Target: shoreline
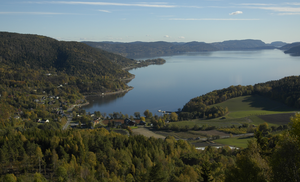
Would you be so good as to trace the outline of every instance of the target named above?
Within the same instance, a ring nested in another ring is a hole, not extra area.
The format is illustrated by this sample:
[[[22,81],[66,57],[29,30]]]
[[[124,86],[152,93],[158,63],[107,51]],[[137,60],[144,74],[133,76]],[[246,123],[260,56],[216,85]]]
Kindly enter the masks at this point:
[[[117,94],[127,92],[135,88],[133,87],[129,87],[128,89],[122,90],[117,91],[113,92],[102,93],[90,95],[84,95],[85,99],[86,97],[95,96],[104,96]]]

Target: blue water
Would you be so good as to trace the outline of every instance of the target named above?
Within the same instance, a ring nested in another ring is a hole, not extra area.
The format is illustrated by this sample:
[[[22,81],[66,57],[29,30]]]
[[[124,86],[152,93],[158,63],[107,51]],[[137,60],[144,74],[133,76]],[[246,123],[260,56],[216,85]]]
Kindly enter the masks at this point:
[[[300,75],[300,57],[293,57],[284,53],[280,50],[260,50],[256,51],[222,51],[199,53],[189,53],[180,55],[161,57],[167,61],[164,65],[152,65],[147,67],[135,69],[130,71],[136,78],[127,84],[134,87],[134,89],[125,94],[101,97],[88,97],[90,105],[83,107],[88,112],[100,111],[107,114],[115,112],[121,112],[130,116],[137,112],[143,113],[147,108],[154,114],[159,114],[156,110],[176,111],[191,99],[195,97],[217,89],[227,88],[232,85],[251,85],[272,80],[277,80],[287,76],[296,75]]]

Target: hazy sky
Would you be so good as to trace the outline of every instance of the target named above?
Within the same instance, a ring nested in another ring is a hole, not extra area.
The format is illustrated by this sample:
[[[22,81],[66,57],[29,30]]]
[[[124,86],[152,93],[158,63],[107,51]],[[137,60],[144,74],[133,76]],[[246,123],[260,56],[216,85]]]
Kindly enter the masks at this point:
[[[143,0],[139,1],[135,0],[114,0],[100,1],[90,0],[86,1],[68,0],[61,1],[29,0],[0,0],[0,31],[45,35],[59,40],[74,41],[115,41],[122,42],[145,41],[158,41],[179,42],[200,41],[209,43],[227,40],[254,39],[259,39],[267,43],[274,41],[296,42],[300,40],[300,0],[288,2],[281,0],[247,0],[172,0],[155,1]]]

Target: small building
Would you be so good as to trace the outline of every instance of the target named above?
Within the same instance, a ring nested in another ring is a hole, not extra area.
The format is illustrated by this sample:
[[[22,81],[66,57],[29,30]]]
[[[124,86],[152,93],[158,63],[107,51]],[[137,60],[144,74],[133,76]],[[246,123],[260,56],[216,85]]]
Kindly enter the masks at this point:
[[[124,120],[124,125],[131,126],[137,125],[135,124],[137,123],[133,120],[131,120],[127,118]]]

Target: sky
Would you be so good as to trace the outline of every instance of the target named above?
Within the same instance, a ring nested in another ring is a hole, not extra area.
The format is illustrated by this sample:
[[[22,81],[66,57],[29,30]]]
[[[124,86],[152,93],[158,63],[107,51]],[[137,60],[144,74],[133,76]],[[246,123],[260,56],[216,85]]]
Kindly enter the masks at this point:
[[[89,0],[85,1],[81,0],[64,0],[60,1],[44,0],[0,0],[0,31],[42,35],[65,41],[103,41],[126,42],[142,41],[147,42],[161,41],[174,42],[185,42],[196,41],[209,43],[214,42],[221,42],[227,40],[257,39],[269,43],[276,41],[283,41],[289,43],[300,41],[300,2],[295,1],[271,0],[199,0],[173,0],[155,1],[143,0],[139,1],[135,0],[111,0],[101,1]]]

